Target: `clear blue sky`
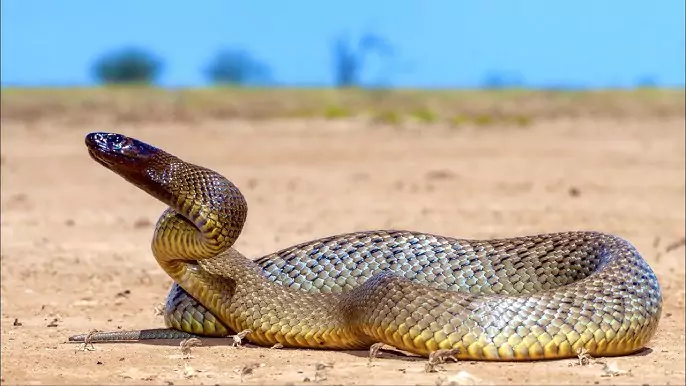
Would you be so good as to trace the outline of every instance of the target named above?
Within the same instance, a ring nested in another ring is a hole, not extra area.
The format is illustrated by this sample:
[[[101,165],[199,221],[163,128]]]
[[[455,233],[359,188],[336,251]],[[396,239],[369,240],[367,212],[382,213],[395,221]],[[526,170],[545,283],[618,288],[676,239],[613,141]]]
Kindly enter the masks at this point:
[[[395,47],[393,60],[373,59],[363,73],[363,82],[406,87],[473,87],[479,85],[487,74],[495,71],[519,77],[528,86],[573,85],[587,87],[631,87],[642,77],[652,77],[658,85],[684,86],[684,0],[678,0],[356,0],[336,1],[314,0],[266,0],[181,2],[156,0],[3,0],[1,4],[1,75],[3,85],[51,86],[93,84],[90,65],[100,55],[112,49],[133,45],[150,49],[166,62],[160,83],[169,86],[194,86],[206,84],[202,69],[219,48],[244,48],[269,65],[274,80],[283,85],[325,85],[333,82],[332,40],[343,32],[355,39],[366,31],[382,36]]]

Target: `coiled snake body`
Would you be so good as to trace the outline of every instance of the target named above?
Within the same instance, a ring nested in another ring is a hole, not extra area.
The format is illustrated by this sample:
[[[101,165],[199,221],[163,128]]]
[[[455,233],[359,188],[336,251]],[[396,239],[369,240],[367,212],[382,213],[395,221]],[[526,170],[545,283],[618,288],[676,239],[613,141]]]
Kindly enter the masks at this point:
[[[247,339],[258,345],[282,344],[286,347],[341,349],[361,349],[380,342],[424,356],[440,349],[456,349],[458,359],[511,360],[549,359],[575,356],[582,347],[594,356],[626,355],[643,348],[656,332],[663,301],[657,279],[647,263],[630,243],[616,236],[594,232],[570,232],[491,240],[465,240],[407,231],[370,231],[339,235],[304,243],[252,261],[232,248],[246,220],[247,204],[239,189],[219,173],[186,162],[146,143],[119,134],[91,133],[85,139],[91,158],[168,205],[156,226],[151,249],[158,263],[175,282],[167,299],[165,318],[168,329],[97,333],[89,337],[93,341],[187,337],[192,335],[225,336],[233,331],[252,330]],[[84,334],[69,338],[73,341],[84,340]]]

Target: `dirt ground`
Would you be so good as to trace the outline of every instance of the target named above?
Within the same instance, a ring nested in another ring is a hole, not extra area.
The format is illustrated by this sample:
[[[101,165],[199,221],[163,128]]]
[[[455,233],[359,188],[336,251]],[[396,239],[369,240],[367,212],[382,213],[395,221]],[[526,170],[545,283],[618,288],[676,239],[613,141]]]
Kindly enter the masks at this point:
[[[377,127],[355,119],[331,122],[310,120],[230,121],[176,125],[133,124],[124,127],[8,122],[2,128],[2,382],[6,384],[214,384],[462,384],[684,384],[684,246],[684,119],[595,120],[581,119],[540,122],[528,127],[447,128],[439,126]],[[227,340],[204,340],[203,346],[192,348],[191,359],[183,359],[177,342],[158,344],[96,344],[93,351],[78,351],[79,345],[64,343],[69,335],[91,331],[159,327],[164,321],[152,311],[165,297],[171,281],[156,264],[149,251],[153,225],[165,206],[89,159],[82,139],[89,131],[118,131],[157,145],[185,159],[220,171],[242,188],[250,206],[249,218],[236,248],[253,258],[306,240],[349,231],[380,228],[401,228],[467,238],[488,238],[580,229],[613,232],[633,242],[657,272],[664,294],[664,308],[657,335],[646,350],[634,356],[601,359],[621,372],[612,378],[601,362],[579,367],[574,360],[515,363],[462,362],[446,364],[440,372],[425,374],[425,360],[386,352],[369,365],[366,351],[342,352],[270,349],[251,346],[233,349]]]

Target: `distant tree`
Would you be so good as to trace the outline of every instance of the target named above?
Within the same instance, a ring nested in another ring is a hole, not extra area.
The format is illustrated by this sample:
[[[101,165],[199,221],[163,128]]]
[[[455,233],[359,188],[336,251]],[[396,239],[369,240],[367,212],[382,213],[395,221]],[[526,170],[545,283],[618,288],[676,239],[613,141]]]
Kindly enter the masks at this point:
[[[129,47],[113,51],[102,56],[94,63],[93,70],[95,77],[100,83],[111,84],[150,84],[155,83],[162,70],[162,62],[152,53],[141,48],[133,47]]]
[[[358,86],[360,74],[364,66],[366,57],[369,53],[374,52],[383,55],[391,55],[393,50],[390,44],[384,39],[378,36],[371,34],[364,34],[358,42],[357,47],[353,47],[348,38],[340,36],[333,42],[334,70],[336,86],[342,88]]]
[[[521,78],[518,74],[503,72],[505,71],[500,71],[492,70],[486,74],[481,83],[483,88],[488,89],[501,89],[521,87],[525,84],[524,83]]]
[[[348,87],[356,85],[358,81],[358,77],[360,62],[357,56],[350,47],[349,42],[339,37],[334,43],[333,47],[335,72],[335,82],[338,87]]]
[[[636,87],[641,88],[656,88],[659,82],[658,83],[657,77],[656,77],[652,75],[642,75],[636,79]]]
[[[205,74],[211,83],[221,85],[242,85],[264,83],[270,81],[270,70],[268,66],[252,56],[248,51],[237,49],[226,49],[217,53],[205,70]]]

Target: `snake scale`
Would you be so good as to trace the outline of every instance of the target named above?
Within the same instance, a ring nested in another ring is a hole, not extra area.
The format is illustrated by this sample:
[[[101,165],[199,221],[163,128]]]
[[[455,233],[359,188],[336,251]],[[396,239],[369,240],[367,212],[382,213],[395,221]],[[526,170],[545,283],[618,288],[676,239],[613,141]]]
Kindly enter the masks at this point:
[[[366,231],[333,236],[303,243],[255,260],[249,260],[232,247],[241,232],[247,215],[247,202],[237,187],[223,176],[211,170],[184,161],[156,147],[121,134],[90,133],[85,140],[91,158],[169,206],[157,222],[152,243],[154,258],[174,281],[164,311],[166,329],[106,332],[89,334],[90,341],[224,336],[250,328],[247,340],[262,346],[278,344],[291,348],[362,349],[379,342],[425,357],[443,348],[453,350],[457,359],[488,360],[523,360],[575,357],[582,347],[594,356],[626,355],[642,349],[655,334],[662,310],[662,294],[655,274],[633,245],[620,237],[598,232],[568,232],[489,240],[465,240],[403,230]],[[70,341],[83,341],[86,335],[71,336]]]

